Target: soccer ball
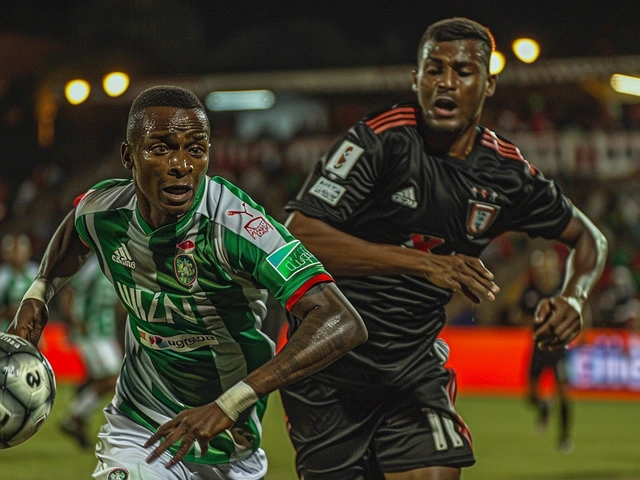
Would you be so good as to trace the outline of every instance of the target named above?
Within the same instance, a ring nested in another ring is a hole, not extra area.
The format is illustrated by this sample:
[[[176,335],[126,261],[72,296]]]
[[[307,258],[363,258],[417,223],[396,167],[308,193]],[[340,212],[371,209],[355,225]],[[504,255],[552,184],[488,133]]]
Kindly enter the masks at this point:
[[[4,333],[0,333],[0,448],[4,449],[12,447],[24,442],[36,433],[44,423],[51,411],[54,402],[56,390],[55,377],[49,362],[33,344],[17,336]]]

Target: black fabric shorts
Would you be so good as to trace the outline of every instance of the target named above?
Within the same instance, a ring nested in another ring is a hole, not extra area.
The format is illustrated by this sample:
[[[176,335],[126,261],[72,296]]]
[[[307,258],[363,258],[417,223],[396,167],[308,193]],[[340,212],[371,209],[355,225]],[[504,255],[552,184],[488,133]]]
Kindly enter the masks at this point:
[[[553,351],[541,350],[534,345],[531,359],[529,375],[531,380],[537,381],[545,368],[553,368],[556,379],[560,382],[567,382],[567,369],[566,363],[568,355],[566,348],[561,348]]]
[[[469,430],[453,408],[455,397],[455,371],[437,365],[437,373],[408,389],[374,386],[357,388],[353,385],[339,387],[315,376],[308,377],[280,391],[288,419],[291,439],[297,453],[296,464],[299,476],[305,480],[383,480],[383,472],[402,472],[430,466],[467,467],[475,463]]]

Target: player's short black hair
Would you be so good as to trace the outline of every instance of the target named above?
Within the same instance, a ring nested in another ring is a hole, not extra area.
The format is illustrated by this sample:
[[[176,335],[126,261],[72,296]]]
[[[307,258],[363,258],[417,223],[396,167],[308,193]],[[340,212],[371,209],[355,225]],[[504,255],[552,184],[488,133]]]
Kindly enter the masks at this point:
[[[424,32],[418,45],[417,54],[418,66],[422,61],[422,54],[425,43],[431,41],[440,42],[471,39],[480,41],[483,48],[481,49],[483,60],[485,61],[488,71],[491,53],[495,50],[495,40],[489,29],[476,21],[461,16],[452,18],[441,20],[430,25]]]
[[[129,113],[126,133],[128,142],[132,142],[132,134],[138,125],[143,111],[150,107],[172,107],[188,109],[196,109],[201,110],[206,113],[205,109],[198,97],[192,92],[188,90],[177,86],[167,85],[161,85],[148,88],[138,95],[132,104]]]

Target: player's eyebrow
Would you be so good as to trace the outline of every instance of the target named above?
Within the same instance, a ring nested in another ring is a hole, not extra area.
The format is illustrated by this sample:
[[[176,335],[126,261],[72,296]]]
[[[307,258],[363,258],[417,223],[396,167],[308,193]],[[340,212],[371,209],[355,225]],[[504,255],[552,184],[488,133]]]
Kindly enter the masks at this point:
[[[159,140],[165,143],[169,143],[174,139],[175,135],[174,133],[168,132],[167,133],[163,132],[162,133],[158,132],[159,133],[152,134],[147,138],[150,140]],[[206,132],[198,131],[189,135],[193,140],[197,141],[208,138],[208,134]]]

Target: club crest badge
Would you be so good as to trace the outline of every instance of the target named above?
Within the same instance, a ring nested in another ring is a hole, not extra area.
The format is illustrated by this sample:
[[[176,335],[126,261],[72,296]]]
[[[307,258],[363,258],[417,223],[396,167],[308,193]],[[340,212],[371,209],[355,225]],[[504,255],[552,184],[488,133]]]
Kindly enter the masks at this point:
[[[188,287],[194,284],[197,277],[197,265],[192,254],[178,254],[174,260],[174,270],[176,277],[181,284]]]
[[[480,202],[473,200],[469,200],[468,216],[467,221],[467,232],[473,237],[479,236],[489,228],[499,213],[500,207],[495,205]]]
[[[127,469],[121,468],[116,468],[112,470],[111,470],[108,475],[107,480],[128,480],[129,478],[129,473]]]

